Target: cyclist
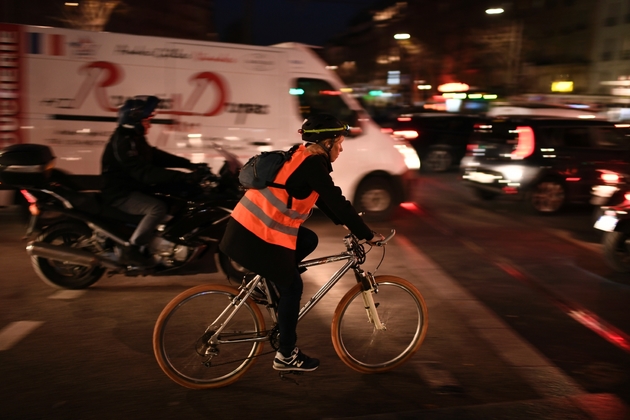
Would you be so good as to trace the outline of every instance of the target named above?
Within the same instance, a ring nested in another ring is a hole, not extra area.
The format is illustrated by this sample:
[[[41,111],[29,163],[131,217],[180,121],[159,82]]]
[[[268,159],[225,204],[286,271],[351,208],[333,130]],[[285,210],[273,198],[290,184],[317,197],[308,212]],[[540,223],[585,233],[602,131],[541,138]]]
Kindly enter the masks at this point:
[[[127,264],[142,266],[152,265],[152,258],[145,253],[145,248],[152,236],[155,228],[164,218],[168,211],[166,203],[149,194],[153,185],[181,182],[198,182],[204,174],[196,169],[207,168],[206,164],[194,164],[182,157],[176,156],[151,146],[146,138],[160,98],[153,96],[137,96],[126,101],[118,110],[118,125],[106,146],[101,159],[103,184],[102,193],[105,203],[131,214],[144,216],[130,238],[130,246],[123,248],[122,261]],[[165,168],[184,168],[196,171],[188,173]]]
[[[306,143],[299,146],[289,161],[285,163],[276,176],[274,183],[284,185],[285,188],[268,187],[262,190],[252,189],[248,190],[233,211],[219,248],[237,263],[273,282],[280,293],[278,308],[279,346],[273,362],[273,369],[281,371],[314,371],[319,365],[319,360],[305,355],[296,345],[297,337],[296,330],[303,284],[297,264],[313,251],[318,243],[317,234],[302,225],[316,204],[335,224],[343,224],[360,239],[371,240],[384,238],[371,231],[331,178],[332,164],[340,155],[344,138],[350,128],[329,114],[316,114],[305,120],[299,132]]]

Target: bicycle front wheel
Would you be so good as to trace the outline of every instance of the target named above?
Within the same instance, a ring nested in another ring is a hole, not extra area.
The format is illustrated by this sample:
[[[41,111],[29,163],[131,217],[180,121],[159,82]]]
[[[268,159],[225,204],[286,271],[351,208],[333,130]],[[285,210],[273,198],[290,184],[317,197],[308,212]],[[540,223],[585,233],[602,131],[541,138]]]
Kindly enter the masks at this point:
[[[220,285],[201,285],[183,292],[170,301],[158,317],[153,334],[153,347],[155,356],[160,367],[169,378],[178,384],[191,389],[206,389],[226,386],[238,380],[253,364],[263,348],[263,341],[250,341],[264,336],[265,325],[263,316],[256,304],[249,299],[235,312],[229,322],[224,320],[235,310],[232,301],[239,291],[231,287]],[[217,327],[226,324],[219,337],[213,337]]]
[[[374,373],[388,371],[406,362],[419,348],[425,338],[428,325],[427,310],[425,302],[419,291],[409,281],[393,276],[377,276],[378,293],[372,294],[380,320],[384,325],[385,329],[378,329],[369,319],[362,295],[361,285],[357,284],[342,298],[335,311],[332,323],[332,341],[336,353],[345,364],[356,371],[364,373]]]

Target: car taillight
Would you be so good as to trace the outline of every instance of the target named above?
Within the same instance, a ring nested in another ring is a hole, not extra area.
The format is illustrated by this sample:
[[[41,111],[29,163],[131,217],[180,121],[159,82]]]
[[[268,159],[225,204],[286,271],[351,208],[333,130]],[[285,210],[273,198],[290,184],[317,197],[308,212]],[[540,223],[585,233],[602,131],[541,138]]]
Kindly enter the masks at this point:
[[[413,130],[397,130],[393,132],[393,135],[398,137],[402,137],[408,140],[415,139],[419,137],[419,133],[417,131]]]
[[[479,145],[477,144],[472,144],[468,143],[466,147],[466,155],[469,156],[474,156],[476,151],[479,149]]]
[[[630,192],[626,192],[624,195],[624,199],[627,201],[630,201]]]
[[[518,139],[518,143],[515,150],[511,154],[511,159],[523,159],[529,156],[534,152],[535,144],[535,138],[534,133],[532,128],[528,126],[518,126],[517,129]]]
[[[406,122],[411,121],[411,117],[399,117],[398,116],[397,121],[403,122]]]
[[[383,133],[391,135],[393,133],[393,129],[391,128],[385,128],[383,127],[379,130]]]

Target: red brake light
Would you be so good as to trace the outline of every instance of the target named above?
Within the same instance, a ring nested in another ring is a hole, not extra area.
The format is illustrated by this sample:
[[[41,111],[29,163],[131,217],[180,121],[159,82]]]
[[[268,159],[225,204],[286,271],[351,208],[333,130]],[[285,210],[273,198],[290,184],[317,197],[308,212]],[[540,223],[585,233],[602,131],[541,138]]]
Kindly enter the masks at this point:
[[[518,139],[518,143],[516,148],[511,155],[512,159],[523,159],[529,156],[534,152],[535,144],[535,138],[534,133],[531,127],[527,126],[517,126]]]
[[[36,197],[35,197],[30,193],[26,190],[23,189],[19,191],[27,201],[30,204],[35,204],[37,201]]]
[[[624,198],[626,201],[630,201],[630,192],[628,192],[624,194]]]
[[[475,150],[479,148],[479,145],[477,144],[472,144],[468,143],[466,147],[466,155],[469,156],[474,156]]]
[[[29,212],[34,216],[40,215],[39,214],[39,210],[36,203],[37,203],[37,199],[30,193],[26,190],[20,190],[21,195],[22,194],[29,204]]]
[[[388,134],[392,135],[391,134],[393,133],[393,129],[391,128],[382,127],[380,131],[383,133]]]
[[[419,133],[417,131],[413,130],[402,130],[398,131],[393,131],[394,136],[402,137],[408,140],[414,139],[418,137],[419,137]]]
[[[411,117],[399,117],[398,116],[397,121],[403,122],[406,122],[411,121]]]

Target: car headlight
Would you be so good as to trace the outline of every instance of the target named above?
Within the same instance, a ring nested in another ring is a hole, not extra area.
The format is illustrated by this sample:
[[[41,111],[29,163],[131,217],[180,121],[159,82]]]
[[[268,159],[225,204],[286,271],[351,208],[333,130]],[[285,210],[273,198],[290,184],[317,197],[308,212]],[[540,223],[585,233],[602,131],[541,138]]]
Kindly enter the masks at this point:
[[[504,171],[505,178],[506,178],[511,181],[517,181],[515,182],[521,181],[521,180],[523,176],[523,172],[522,168],[516,167],[507,167]]]

